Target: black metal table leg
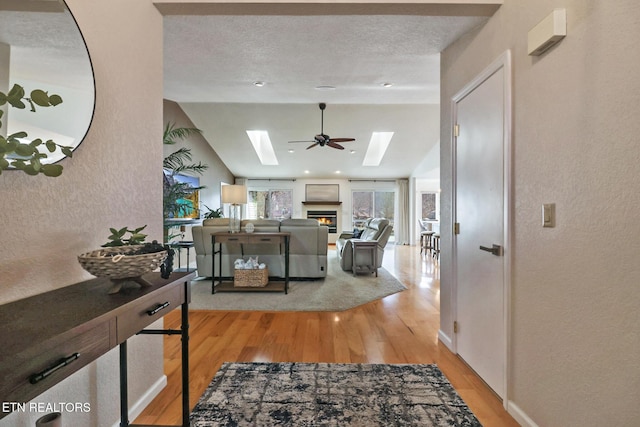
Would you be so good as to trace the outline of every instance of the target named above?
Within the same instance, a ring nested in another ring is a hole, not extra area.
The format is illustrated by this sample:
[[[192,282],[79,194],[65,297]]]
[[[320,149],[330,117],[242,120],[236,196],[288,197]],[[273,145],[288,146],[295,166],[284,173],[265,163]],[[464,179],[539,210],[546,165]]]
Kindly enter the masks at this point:
[[[182,398],[183,420],[183,427],[188,427],[189,425],[190,408],[189,393],[189,332],[188,309],[188,299],[189,291],[187,288],[189,284],[188,281],[185,285],[185,293],[186,297],[184,302],[181,307],[181,313],[182,323],[181,327],[182,333],[181,337],[182,351]]]
[[[127,362],[127,341],[125,340],[119,347],[120,375],[120,420],[121,418],[120,427],[129,427],[128,412],[128,407]]]

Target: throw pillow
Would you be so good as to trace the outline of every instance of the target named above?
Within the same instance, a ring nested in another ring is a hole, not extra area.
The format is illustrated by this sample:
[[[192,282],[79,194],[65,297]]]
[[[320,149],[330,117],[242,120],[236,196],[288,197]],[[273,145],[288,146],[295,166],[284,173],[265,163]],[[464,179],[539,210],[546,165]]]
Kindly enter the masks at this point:
[[[360,238],[361,234],[362,234],[362,230],[356,228],[353,230],[353,234],[352,237],[355,238]]]

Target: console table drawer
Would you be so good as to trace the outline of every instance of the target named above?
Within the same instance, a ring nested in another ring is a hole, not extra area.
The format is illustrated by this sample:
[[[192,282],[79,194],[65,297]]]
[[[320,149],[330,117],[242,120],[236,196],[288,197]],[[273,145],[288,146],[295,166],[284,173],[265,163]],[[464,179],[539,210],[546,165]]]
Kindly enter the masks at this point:
[[[244,236],[230,235],[216,235],[215,239],[217,244],[218,243],[232,243],[243,244],[248,242],[248,238]]]
[[[137,333],[152,323],[161,318],[174,309],[180,306],[185,300],[184,292],[181,286],[170,286],[159,292],[140,298],[130,307],[124,312],[117,317],[117,339],[119,344],[129,337]]]
[[[282,240],[283,239],[279,236],[268,236],[252,235],[247,237],[247,243],[254,244],[280,244]]]
[[[27,402],[99,357],[113,347],[111,340],[111,330],[115,325],[113,321],[105,321],[86,331],[47,340],[43,343],[33,342],[32,346],[21,352],[13,355],[12,360],[4,360],[0,368],[0,395],[4,401]]]

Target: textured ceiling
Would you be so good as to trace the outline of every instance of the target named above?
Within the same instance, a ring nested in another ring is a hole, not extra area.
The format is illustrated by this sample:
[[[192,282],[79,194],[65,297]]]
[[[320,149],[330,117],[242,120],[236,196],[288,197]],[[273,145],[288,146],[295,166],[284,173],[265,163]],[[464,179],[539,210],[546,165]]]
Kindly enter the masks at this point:
[[[254,16],[169,16],[164,18],[165,66],[165,97],[180,102],[229,102],[314,103],[323,100],[330,103],[375,104],[439,103],[439,52],[470,28],[483,22],[483,18],[473,17],[388,16]],[[323,85],[335,86],[336,91],[321,93],[313,88]],[[264,81],[266,85],[258,90],[251,85],[255,81]],[[380,86],[388,81],[393,85],[388,91]]]
[[[496,0],[476,2],[425,5],[395,4],[270,4],[266,2],[210,4],[186,3],[158,0],[158,8],[164,15],[164,66],[165,98],[179,103],[235,175],[251,177],[300,177],[300,169],[312,171],[311,176],[330,177],[339,169],[343,177],[407,177],[420,164],[435,164],[423,160],[439,141],[439,52],[469,30],[483,24],[499,5]],[[36,14],[22,14],[19,26],[10,25],[18,15],[3,11],[0,15],[0,38],[15,46],[12,67],[24,62],[22,75],[46,69],[49,77],[57,73],[69,86],[81,79],[74,73],[77,54],[69,55],[68,49],[78,47],[78,39],[62,31],[63,25],[53,22],[43,25],[29,22]],[[355,137],[358,141],[345,144],[345,151],[317,147],[307,152],[305,144],[288,144],[289,140],[310,139],[321,130],[318,102],[326,102],[325,132],[334,137]],[[276,167],[260,166],[244,130],[268,130],[281,164]],[[396,131],[382,164],[376,168],[363,168],[361,163],[372,131]],[[56,35],[34,45],[30,41],[30,33],[39,29]],[[61,19],[60,14],[37,14],[48,19]],[[336,90],[320,91],[316,86],[334,86]],[[253,81],[265,81],[264,87],[253,87]],[[393,87],[383,88],[381,83],[391,83]]]
[[[273,15],[252,15],[174,16],[164,16],[165,75],[165,97],[180,104],[235,176],[250,177],[302,177],[304,170],[309,170],[312,177],[335,177],[338,169],[344,178],[393,178],[409,176],[439,140],[439,52],[470,29],[482,24],[487,18],[468,16],[353,15],[287,16]],[[307,144],[288,144],[289,140],[312,139],[320,130],[319,102],[326,102],[325,132],[333,137],[355,137],[358,141],[346,143],[344,152],[323,146],[306,151]],[[244,130],[268,130],[280,163],[277,167],[260,165]],[[373,131],[394,131],[395,135],[381,165],[374,168],[360,166]],[[316,86],[334,86],[335,90],[317,90]],[[254,81],[265,81],[264,87],[254,87]],[[392,83],[390,88],[383,87],[382,83]]]

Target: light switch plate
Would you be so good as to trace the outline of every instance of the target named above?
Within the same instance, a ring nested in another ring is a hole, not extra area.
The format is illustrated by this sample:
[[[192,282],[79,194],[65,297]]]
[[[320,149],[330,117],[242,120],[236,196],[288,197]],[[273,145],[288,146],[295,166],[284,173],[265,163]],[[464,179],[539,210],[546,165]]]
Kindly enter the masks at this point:
[[[542,204],[542,227],[555,227],[555,203],[548,204]]]

